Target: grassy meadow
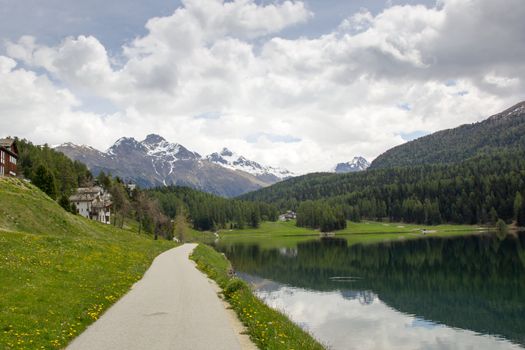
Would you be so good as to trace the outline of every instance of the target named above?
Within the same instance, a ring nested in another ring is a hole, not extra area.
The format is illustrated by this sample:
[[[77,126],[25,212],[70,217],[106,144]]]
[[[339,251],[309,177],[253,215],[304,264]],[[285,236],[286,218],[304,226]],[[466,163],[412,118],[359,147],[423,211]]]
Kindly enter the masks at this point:
[[[325,348],[315,340],[315,339],[292,322],[284,315],[268,306],[254,295],[248,285],[243,281],[237,278],[233,278],[228,275],[230,264],[228,260],[210,246],[199,244],[190,257],[196,262],[199,269],[217,282],[222,289],[224,296],[245,326],[251,339],[260,349],[283,350],[314,350]]]
[[[19,180],[0,178],[0,296],[0,349],[60,349],[92,323],[112,304],[128,291],[132,284],[139,280],[157,255],[175,245],[171,242],[154,240],[131,229],[124,230],[94,222],[66,212],[52,200],[33,186]]]
[[[370,243],[375,243],[392,240],[407,239],[415,239],[436,236],[446,236],[463,235],[487,231],[487,228],[473,225],[443,225],[433,226],[398,223],[390,223],[366,221],[356,223],[348,221],[346,229],[334,232],[337,237],[345,238],[349,245],[361,243],[365,244]],[[263,248],[294,247],[298,242],[307,241],[320,236],[319,231],[306,228],[296,227],[295,221],[279,222],[263,222],[258,229],[228,230],[221,230],[219,233],[221,244],[249,243],[257,243]]]

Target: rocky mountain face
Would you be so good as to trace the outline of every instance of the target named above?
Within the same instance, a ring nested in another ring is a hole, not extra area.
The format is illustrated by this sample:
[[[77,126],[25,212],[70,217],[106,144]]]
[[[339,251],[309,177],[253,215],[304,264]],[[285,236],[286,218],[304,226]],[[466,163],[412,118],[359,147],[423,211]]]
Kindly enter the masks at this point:
[[[346,173],[362,171],[366,170],[370,165],[370,164],[365,158],[358,156],[359,157],[354,157],[353,160],[345,163],[341,163],[337,164],[334,171],[337,173]]]
[[[226,149],[204,157],[176,143],[171,143],[158,135],[150,134],[142,142],[132,138],[122,137],[104,153],[89,146],[83,146],[67,143],[54,148],[70,158],[84,163],[95,175],[102,171],[131,181],[145,188],[172,185],[186,186],[227,197],[232,197],[267,186],[294,175],[285,170],[265,166],[237,155]]]

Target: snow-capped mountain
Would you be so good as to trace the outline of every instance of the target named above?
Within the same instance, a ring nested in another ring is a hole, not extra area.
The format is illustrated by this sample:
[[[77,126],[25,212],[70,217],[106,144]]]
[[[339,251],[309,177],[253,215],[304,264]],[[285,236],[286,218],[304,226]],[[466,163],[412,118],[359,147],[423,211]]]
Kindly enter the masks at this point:
[[[191,151],[177,143],[170,143],[161,136],[154,134],[149,134],[142,142],[130,137],[122,137],[103,153],[89,146],[81,146],[70,143],[63,144],[54,148],[72,159],[85,163],[96,176],[101,171],[135,182],[143,187],[150,187],[172,185],[184,185],[215,194],[226,196],[235,196],[267,186],[293,175],[285,170],[263,166],[258,163],[236,155],[226,149],[218,153],[203,157],[196,152]]]
[[[365,158],[358,156],[359,157],[354,157],[353,160],[345,163],[341,163],[337,164],[334,171],[337,173],[345,173],[363,171],[367,169],[370,165],[370,164]]]
[[[215,152],[205,157],[208,161],[228,169],[245,172],[265,181],[271,181],[276,182],[295,176],[293,173],[285,169],[268,166],[264,166],[257,162],[248,159],[241,155],[239,155],[224,147],[220,152]]]

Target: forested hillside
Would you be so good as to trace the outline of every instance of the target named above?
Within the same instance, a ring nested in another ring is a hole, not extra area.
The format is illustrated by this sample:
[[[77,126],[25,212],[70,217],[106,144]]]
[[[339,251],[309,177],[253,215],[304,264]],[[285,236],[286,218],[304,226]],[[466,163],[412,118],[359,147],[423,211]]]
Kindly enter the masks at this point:
[[[408,166],[422,164],[443,164],[463,161],[471,157],[495,150],[514,149],[525,149],[525,102],[521,102],[513,107],[482,122],[461,126],[457,128],[442,131],[432,134],[393,148],[376,158],[371,165],[371,169],[385,168],[399,166]]]
[[[277,208],[272,204],[228,199],[199,191],[186,187],[170,186],[166,187],[158,188],[147,191],[147,193],[157,200],[165,215],[172,218],[180,218],[181,215],[185,217],[184,219],[192,223],[194,229],[203,230],[213,230],[221,228],[231,228],[258,227],[261,220],[268,220],[273,221],[277,220],[278,214]]]
[[[494,223],[498,217],[508,221],[525,216],[525,206],[522,198],[525,194],[525,151],[501,151],[475,157],[462,163],[425,165],[370,170],[362,173],[344,174],[312,174],[289,180],[261,190],[244,195],[240,199],[259,201],[275,204],[279,209],[298,209],[298,222],[306,202],[309,206],[306,212],[313,213],[318,212],[311,207],[328,205],[336,212],[343,210],[346,218],[357,221],[362,218],[375,219],[389,218],[390,220],[431,224],[438,224],[443,222],[466,223]]]
[[[90,172],[84,164],[78,161],[73,161],[63,154],[55,151],[46,145],[40,146],[34,145],[30,142],[24,139],[17,139],[19,157],[18,168],[25,178],[29,179],[38,187],[52,198],[56,199],[62,196],[68,196],[78,187],[92,180],[92,176]]]

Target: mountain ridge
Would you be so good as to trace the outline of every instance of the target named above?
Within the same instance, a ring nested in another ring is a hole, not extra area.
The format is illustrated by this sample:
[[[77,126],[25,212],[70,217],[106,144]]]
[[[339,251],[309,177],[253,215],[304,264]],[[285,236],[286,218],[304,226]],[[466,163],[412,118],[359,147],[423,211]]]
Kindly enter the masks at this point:
[[[240,156],[233,162],[222,163],[211,159],[209,155],[205,157],[188,149],[181,144],[168,142],[165,138],[156,134],[148,134],[144,140],[138,141],[132,137],[121,137],[104,152],[87,145],[79,145],[69,142],[54,147],[54,149],[63,153],[70,158],[85,163],[95,175],[103,171],[119,177],[126,181],[132,181],[146,188],[161,186],[175,185],[186,186],[207,192],[228,197],[232,197],[267,186],[295,175],[287,170],[265,166]]]
[[[399,166],[409,166],[421,164],[443,164],[459,162],[481,154],[496,150],[517,148],[521,149],[525,148],[525,100],[501,112],[491,116],[484,120],[476,123],[460,125],[458,127],[439,131],[395,147],[388,150],[376,158],[371,164],[370,169],[385,168]]]

